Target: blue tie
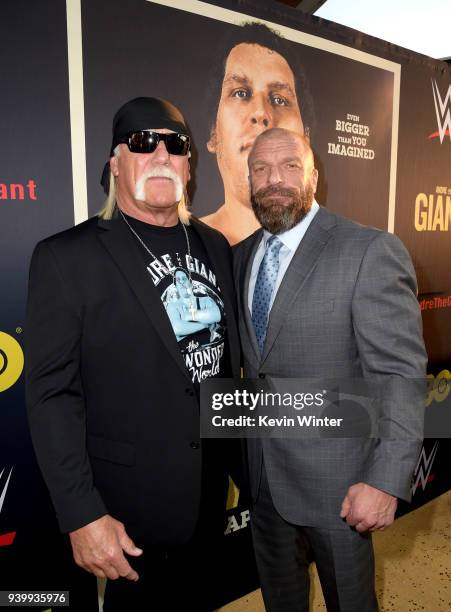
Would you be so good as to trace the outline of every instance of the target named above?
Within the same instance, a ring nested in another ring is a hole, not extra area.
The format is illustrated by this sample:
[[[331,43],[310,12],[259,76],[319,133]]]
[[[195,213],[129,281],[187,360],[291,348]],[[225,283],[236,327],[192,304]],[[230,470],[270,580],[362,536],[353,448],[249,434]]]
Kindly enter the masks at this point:
[[[262,354],[266,336],[270,302],[278,274],[279,266],[279,251],[283,244],[274,234],[267,240],[265,253],[259,268],[254,291],[252,303],[252,319],[260,351]]]

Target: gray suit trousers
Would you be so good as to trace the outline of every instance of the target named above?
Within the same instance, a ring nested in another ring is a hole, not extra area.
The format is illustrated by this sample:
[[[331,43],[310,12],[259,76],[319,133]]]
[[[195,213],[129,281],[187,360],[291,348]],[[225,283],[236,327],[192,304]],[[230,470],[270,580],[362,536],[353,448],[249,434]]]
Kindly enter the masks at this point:
[[[374,587],[374,560],[371,534],[361,534],[351,528],[345,530],[298,526],[284,520],[274,507],[264,465],[263,467],[258,498],[253,510],[251,524],[258,570],[260,575],[266,612],[309,612],[309,565],[311,558],[315,560],[328,612],[375,612],[379,610]]]

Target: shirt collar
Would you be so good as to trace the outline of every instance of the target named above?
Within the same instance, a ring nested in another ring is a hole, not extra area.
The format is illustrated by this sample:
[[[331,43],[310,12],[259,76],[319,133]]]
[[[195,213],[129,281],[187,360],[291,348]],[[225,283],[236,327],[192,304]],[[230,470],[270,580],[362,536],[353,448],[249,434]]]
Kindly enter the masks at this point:
[[[314,200],[310,209],[306,216],[296,225],[289,230],[277,235],[285,247],[286,247],[291,251],[295,251],[299,245],[308,227],[319,209],[319,204]],[[265,249],[268,239],[273,235],[265,229],[263,238]]]

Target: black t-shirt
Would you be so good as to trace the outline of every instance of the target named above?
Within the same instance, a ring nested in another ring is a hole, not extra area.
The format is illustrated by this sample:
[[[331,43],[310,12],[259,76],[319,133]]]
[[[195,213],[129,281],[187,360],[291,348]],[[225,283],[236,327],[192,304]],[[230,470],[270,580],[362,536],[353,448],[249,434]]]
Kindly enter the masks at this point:
[[[190,256],[188,253],[187,242],[184,230],[180,222],[174,227],[163,227],[148,224],[126,215],[128,222],[155,257],[149,254],[136,238],[136,248],[140,250],[148,278],[160,293],[162,302],[171,323],[185,363],[191,378],[196,387],[205,379],[211,377],[227,377],[231,375],[231,371],[226,329],[226,315],[220,289],[215,272],[205,249],[195,230],[190,226],[186,226],[190,245]]]

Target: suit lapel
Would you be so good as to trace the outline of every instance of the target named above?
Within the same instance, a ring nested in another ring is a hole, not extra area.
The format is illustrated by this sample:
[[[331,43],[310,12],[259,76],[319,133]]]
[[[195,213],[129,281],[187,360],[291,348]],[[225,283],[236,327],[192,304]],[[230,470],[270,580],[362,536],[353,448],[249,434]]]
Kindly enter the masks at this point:
[[[242,302],[241,308],[247,333],[248,343],[243,343],[243,349],[247,354],[248,360],[260,362],[261,356],[250,311],[248,305],[248,296],[250,279],[254,258],[263,235],[263,230],[259,229],[253,236],[246,251],[244,251],[242,256],[243,260],[244,276],[242,284],[242,290],[240,293],[240,298]],[[250,348],[253,355],[248,354]]]
[[[98,237],[119,268],[146,314],[155,331],[161,338],[165,346],[184,375],[190,380],[189,374],[184,362],[173,330],[169,319],[165,311],[159,294],[147,274],[141,257],[138,250],[140,246],[125,224],[119,219],[114,219],[110,221],[106,221],[99,219],[98,226],[107,232],[101,230]]]
[[[313,271],[331,235],[330,229],[335,225],[335,217],[321,207],[315,216],[294,255],[280,285],[270,313],[265,343],[261,363],[265,361],[274,343],[287,316],[290,312],[293,304],[307,279]]]

